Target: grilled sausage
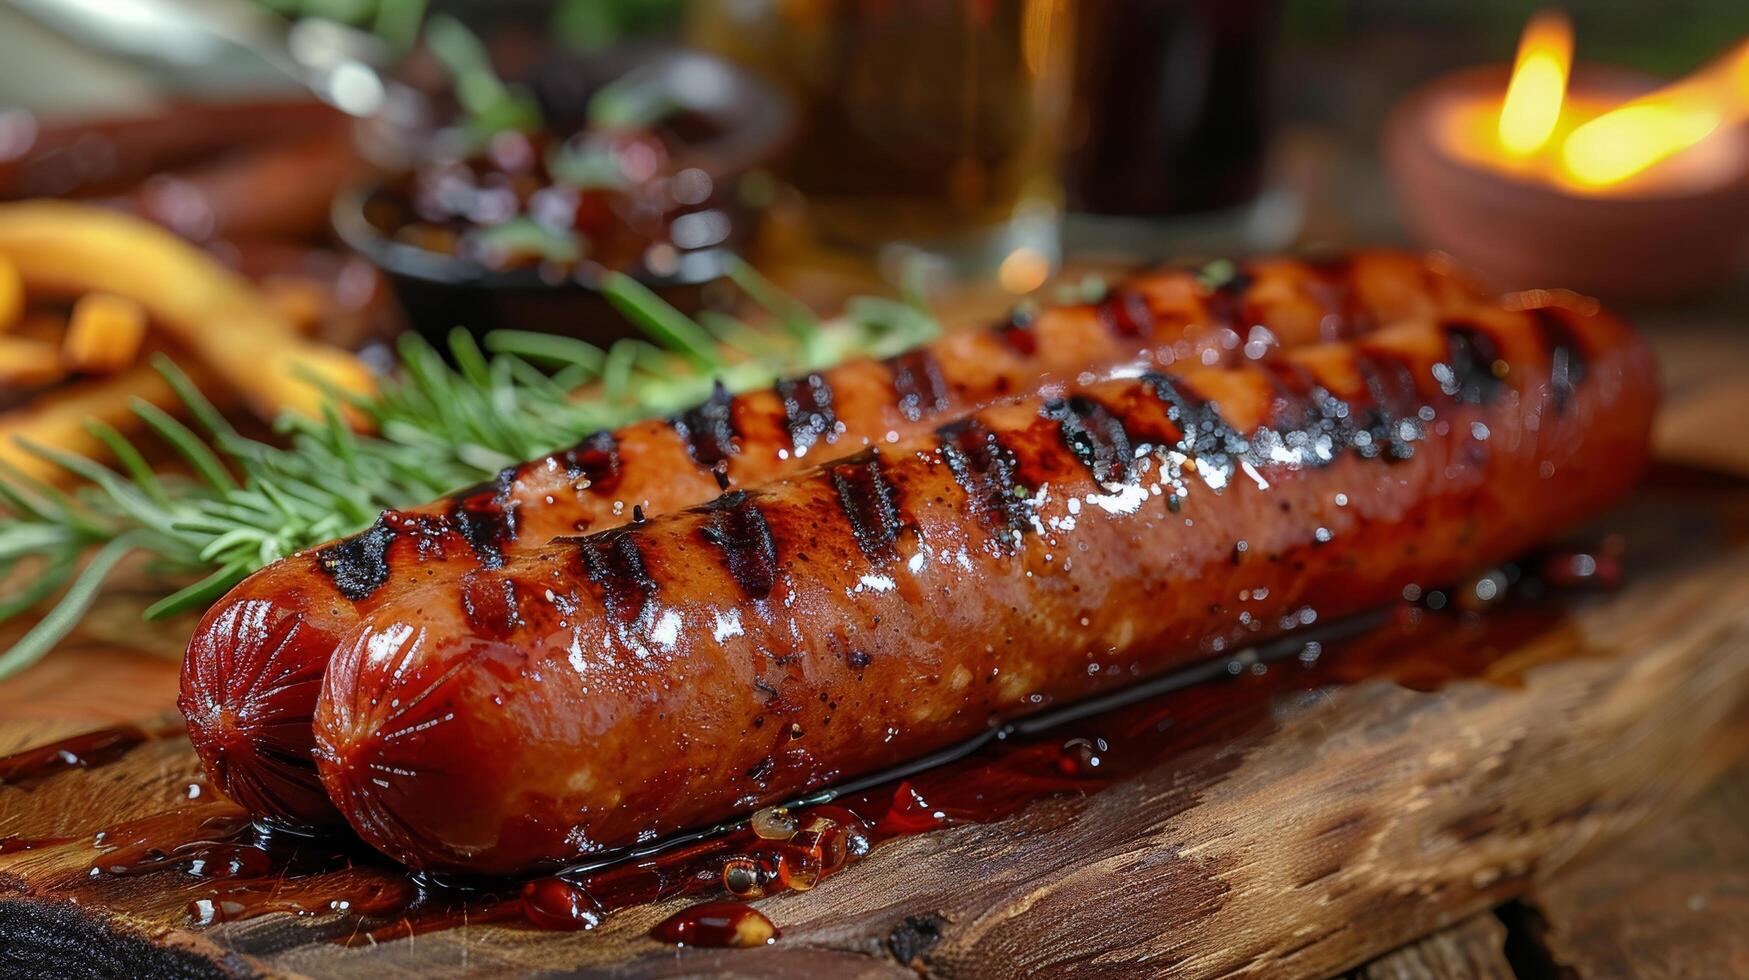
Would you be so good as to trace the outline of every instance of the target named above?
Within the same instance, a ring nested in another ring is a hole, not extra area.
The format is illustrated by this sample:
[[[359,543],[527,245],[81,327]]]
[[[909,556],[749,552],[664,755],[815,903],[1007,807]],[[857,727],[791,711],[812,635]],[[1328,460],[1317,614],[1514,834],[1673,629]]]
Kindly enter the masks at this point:
[[[1054,309],[984,331],[956,333],[886,361],[860,360],[733,398],[724,395],[674,417],[587,436],[575,446],[500,474],[497,480],[428,506],[385,514],[366,532],[278,562],[244,581],[210,610],[195,632],[184,661],[180,705],[208,775],[223,792],[257,814],[319,824],[336,818],[315,777],[309,725],[317,689],[336,642],[389,583],[500,565],[509,554],[544,544],[555,536],[597,530],[708,500],[730,487],[756,484],[821,459],[918,432],[991,401],[1129,361],[1214,363],[1256,356],[1273,343],[1291,346],[1350,336],[1392,319],[1464,308],[1477,302],[1478,293],[1421,256],[1395,252],[1363,252],[1321,265],[1282,259],[1255,261],[1214,289],[1187,271],[1165,271],[1135,280],[1096,304]]]
[[[1564,302],[1390,326],[1352,343],[1315,346],[1235,368],[1168,371],[999,404],[915,438],[878,446],[775,483],[642,523],[568,539],[461,577],[458,589],[404,587],[367,615],[330,664],[315,717],[319,770],[332,798],[366,841],[413,867],[505,874],[555,866],[714,821],[929,753],[1012,717],[1107,689],[1309,623],[1398,599],[1409,583],[1435,588],[1517,552],[1620,496],[1644,468],[1655,392],[1649,352],[1614,318]]]

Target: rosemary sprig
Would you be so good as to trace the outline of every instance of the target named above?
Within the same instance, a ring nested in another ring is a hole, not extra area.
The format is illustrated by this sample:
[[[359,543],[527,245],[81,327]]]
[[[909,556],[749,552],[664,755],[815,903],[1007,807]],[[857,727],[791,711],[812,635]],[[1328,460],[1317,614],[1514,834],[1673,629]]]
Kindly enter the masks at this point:
[[[144,554],[167,581],[191,583],[162,597],[145,611],[152,620],[206,605],[262,565],[330,539],[363,530],[383,509],[412,506],[490,477],[506,466],[551,452],[591,432],[686,408],[707,398],[717,380],[733,391],[768,385],[781,376],[828,367],[851,356],[894,354],[936,334],[937,323],[921,306],[872,297],[852,299],[843,316],[825,322],[746,270],[736,270],[755,303],[765,306],[772,325],[753,325],[717,313],[700,323],[670,307],[628,276],[609,276],[603,287],[611,300],[654,340],[625,339],[604,350],[580,340],[514,330],[488,334],[483,349],[461,329],[449,338],[451,361],[411,334],[399,344],[400,368],[375,395],[347,402],[371,421],[369,436],[347,425],[341,405],[331,400],[321,418],[287,415],[274,426],[282,442],[266,443],[240,434],[167,357],[153,360],[186,406],[193,428],[143,400],[131,406],[143,425],[178,455],[193,476],[153,472],[140,450],[109,426],[92,421],[88,428],[112,452],[120,469],[46,446],[25,447],[87,481],[69,495],[14,470],[0,468],[0,625],[59,594],[54,607],[0,656],[0,679],[37,661],[76,626],[113,570],[130,555]]]

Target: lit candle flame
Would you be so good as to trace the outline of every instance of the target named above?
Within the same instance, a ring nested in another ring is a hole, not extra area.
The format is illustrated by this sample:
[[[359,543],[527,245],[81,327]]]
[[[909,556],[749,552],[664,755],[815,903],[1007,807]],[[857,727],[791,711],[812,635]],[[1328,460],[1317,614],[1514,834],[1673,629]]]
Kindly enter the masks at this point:
[[[1559,120],[1572,60],[1573,34],[1569,20],[1560,12],[1546,11],[1530,20],[1521,38],[1516,59],[1498,121],[1498,133],[1501,145],[1509,155],[1522,158],[1537,152],[1550,140]]]
[[[1560,159],[1563,175],[1581,187],[1600,188],[1618,184],[1697,144],[1727,124],[1749,119],[1749,43],[1745,43],[1717,62],[1687,78],[1597,116],[1574,130],[1562,144]]]

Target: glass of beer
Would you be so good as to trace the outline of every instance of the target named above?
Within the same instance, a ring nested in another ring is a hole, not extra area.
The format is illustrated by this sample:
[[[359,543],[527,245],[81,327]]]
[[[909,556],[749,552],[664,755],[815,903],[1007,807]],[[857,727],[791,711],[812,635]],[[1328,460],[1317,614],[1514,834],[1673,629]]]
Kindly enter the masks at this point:
[[[797,100],[801,127],[787,163],[786,177],[805,197],[809,223],[819,244],[871,254],[920,250],[963,276],[996,272],[1005,286],[1020,292],[1042,282],[1057,262],[1061,191],[1058,162],[1069,91],[1073,15],[1070,0],[704,0],[694,5],[689,33],[693,42],[762,72],[788,89]]]

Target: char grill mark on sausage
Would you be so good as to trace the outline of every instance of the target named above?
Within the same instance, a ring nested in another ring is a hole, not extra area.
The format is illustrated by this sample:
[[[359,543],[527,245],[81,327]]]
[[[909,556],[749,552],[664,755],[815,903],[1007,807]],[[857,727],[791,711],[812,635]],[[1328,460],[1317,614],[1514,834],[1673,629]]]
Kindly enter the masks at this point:
[[[1279,448],[1289,458],[1304,465],[1323,466],[1333,462],[1340,452],[1364,448],[1356,437],[1352,406],[1319,384],[1302,365],[1282,360],[1268,359],[1258,365],[1278,393],[1269,428],[1255,435],[1248,450],[1254,462],[1275,459]],[[1369,432],[1365,443],[1370,445],[1374,436]]]
[[[1318,299],[1326,309],[1340,312],[1336,324],[1344,328],[1335,332],[1320,330],[1324,340],[1341,340],[1369,331],[1376,325],[1370,316],[1366,315],[1356,300],[1354,281],[1354,264],[1352,256],[1346,252],[1302,259],[1306,266],[1316,277]]]
[[[621,526],[585,537],[570,539],[577,545],[586,577],[599,591],[601,600],[608,614],[622,631],[631,629],[645,616],[658,587],[646,566],[634,526]]]
[[[1297,427],[1302,419],[1309,421],[1317,416],[1321,396],[1328,397],[1302,365],[1282,359],[1271,358],[1257,362],[1261,373],[1271,386],[1273,397],[1269,416],[1270,424],[1287,431]]]
[[[900,411],[907,420],[915,423],[944,409],[948,402],[948,387],[939,361],[927,347],[921,347],[888,359],[886,363],[893,376],[893,385]]]
[[[621,467],[617,438],[610,430],[600,430],[588,436],[559,455],[568,478],[574,481],[587,481],[580,489],[594,489],[598,492],[608,492],[620,481]]]
[[[701,509],[709,516],[698,531],[706,541],[720,550],[728,571],[746,597],[750,599],[767,598],[775,587],[778,568],[776,546],[765,516],[758,506],[754,495],[738,490],[723,495]]]
[[[1354,425],[1355,406],[1320,386],[1299,365],[1259,365],[1281,395],[1273,420],[1250,437],[1243,458],[1256,468],[1285,460],[1297,465],[1320,467],[1331,464],[1344,453],[1354,452],[1368,459],[1379,457],[1378,437],[1372,429]],[[1412,407],[1414,387],[1406,366],[1398,365],[1399,370],[1370,368],[1378,376],[1395,376],[1395,384],[1385,387],[1387,412],[1393,418]],[[1404,441],[1404,455],[1392,458],[1409,458],[1414,448]],[[1368,397],[1376,400],[1378,389],[1369,386]]]
[[[452,525],[468,544],[485,568],[494,569],[502,566],[505,546],[517,537],[517,505],[513,493],[517,467],[507,467],[501,471],[493,482],[470,488],[453,495],[449,516]]]
[[[1297,405],[1284,407],[1284,416],[1279,416],[1280,446],[1297,462],[1307,465],[1330,465],[1343,451],[1354,450],[1366,455],[1366,446],[1373,446],[1375,437],[1369,431],[1363,444],[1354,422],[1355,408],[1312,378],[1301,364],[1277,364],[1273,361],[1269,368],[1284,381],[1284,387],[1293,388],[1297,380],[1303,395]],[[1259,458],[1271,458],[1274,446],[1254,446],[1251,451]]]
[[[1356,432],[1356,448],[1364,458],[1396,461],[1411,458],[1414,452],[1413,443],[1422,433],[1422,422],[1417,413],[1418,391],[1411,370],[1402,361],[1361,350],[1354,355],[1354,365],[1366,391],[1366,400]]]
[[[1551,355],[1550,381],[1553,405],[1557,413],[1565,413],[1574,398],[1576,388],[1585,380],[1588,372],[1589,358],[1583,344],[1565,319],[1563,311],[1556,306],[1534,307],[1527,311],[1533,318]]]
[[[1117,289],[1110,293],[1098,307],[1098,317],[1110,332],[1119,338],[1134,338],[1151,334],[1154,328],[1154,317],[1145,296],[1135,290]]]
[[[684,443],[691,459],[700,466],[714,470],[726,465],[728,458],[738,452],[737,440],[740,434],[736,429],[732,417],[732,398],[719,380],[715,385],[709,399],[702,404],[673,416],[669,422]]]
[[[1241,332],[1250,326],[1255,317],[1251,316],[1246,300],[1247,294],[1255,278],[1241,268],[1208,289],[1204,298],[1209,317],[1209,326]]]
[[[422,560],[442,551],[442,539],[452,532],[462,537],[484,568],[497,568],[503,564],[505,547],[517,538],[517,504],[513,492],[518,468],[506,467],[494,481],[451,494],[449,510],[441,516],[384,511],[368,530],[319,549],[315,554],[317,567],[328,576],[342,596],[355,603],[366,600],[387,582],[392,570],[389,550],[400,538],[411,537]]]
[[[1063,399],[1051,399],[1043,404],[1040,415],[1058,423],[1062,442],[1088,470],[1098,483],[1129,482],[1134,468],[1134,456],[1129,435],[1120,419],[1094,399],[1079,394]]]
[[[1017,464],[1014,454],[1000,440],[997,434],[981,421],[974,417],[936,429],[941,454],[957,484],[966,495],[979,522],[1000,541],[1014,547],[1031,526],[1031,512],[1027,499],[1017,494]]]
[[[896,490],[884,473],[878,448],[872,448],[830,466],[827,474],[835,489],[840,508],[847,519],[859,548],[871,561],[884,562],[894,558],[893,547],[902,529]]]
[[[793,450],[797,456],[805,455],[811,447],[822,440],[829,444],[837,440],[839,422],[833,409],[833,393],[829,382],[820,373],[811,373],[802,377],[780,380],[777,384],[777,392],[783,405]]]
[[[1453,322],[1442,325],[1449,349],[1448,357],[1433,367],[1434,375],[1444,392],[1466,404],[1479,405],[1492,403],[1507,387],[1496,366],[1504,367],[1497,342],[1481,328],[1469,324]]]
[[[398,535],[388,522],[387,515],[381,515],[366,531],[322,548],[316,552],[316,566],[326,574],[344,597],[355,602],[366,599],[386,582],[389,575],[387,551]]]
[[[1208,464],[1230,469],[1248,447],[1248,441],[1231,427],[1220,415],[1213,404],[1197,395],[1182,379],[1150,371],[1141,378],[1145,386],[1166,405],[1168,419],[1180,429],[1181,436],[1178,448],[1188,456],[1195,457]]]

